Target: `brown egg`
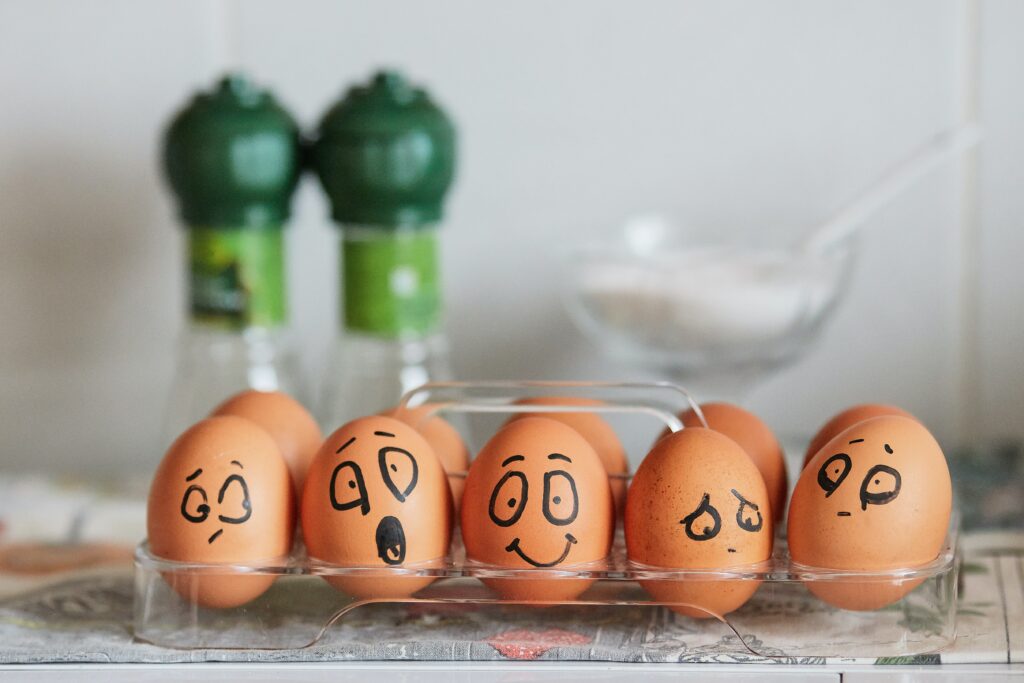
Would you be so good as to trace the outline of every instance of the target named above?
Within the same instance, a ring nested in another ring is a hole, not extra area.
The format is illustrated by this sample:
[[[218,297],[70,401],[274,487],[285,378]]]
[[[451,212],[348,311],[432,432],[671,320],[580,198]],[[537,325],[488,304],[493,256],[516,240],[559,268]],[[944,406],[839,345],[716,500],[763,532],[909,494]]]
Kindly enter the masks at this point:
[[[939,445],[925,427],[916,420],[900,416],[880,416],[858,423],[835,436],[815,455],[798,480],[790,505],[788,524],[789,551],[794,561],[804,565],[844,570],[882,570],[914,567],[934,560],[942,548],[950,521],[951,485],[946,460]],[[856,610],[878,609],[899,599],[921,582],[806,582],[809,589],[822,600],[842,608]]]
[[[803,467],[805,467],[821,448],[841,432],[854,425],[870,418],[887,415],[898,415],[912,419],[916,419],[913,415],[902,409],[895,406],[882,404],[861,404],[849,408],[832,417],[813,437],[805,453]]]
[[[212,415],[234,415],[251,420],[268,432],[277,443],[288,466],[298,501],[309,464],[323,440],[319,426],[307,410],[297,401],[285,393],[246,390],[230,398],[213,410]]]
[[[727,436],[741,446],[754,462],[765,481],[774,520],[778,522],[785,512],[788,483],[784,452],[770,428],[757,416],[738,406],[727,403],[707,403],[700,406],[710,428]],[[703,427],[695,412],[691,409],[681,414],[680,418],[685,427]]]
[[[283,557],[290,551],[294,526],[293,490],[285,461],[271,436],[249,420],[233,416],[220,416],[205,419],[184,432],[172,445],[156,471],[149,494],[147,516],[148,541],[153,555],[175,561],[203,563],[249,563]],[[205,607],[233,607],[251,601],[268,589],[275,577],[267,575],[168,574],[164,577],[181,596]]]
[[[584,411],[582,412],[548,413],[525,413],[513,415],[508,422],[526,417],[542,417],[564,423],[580,433],[590,444],[597,453],[607,472],[613,475],[626,475],[629,471],[629,465],[625,450],[612,427],[599,414]],[[577,397],[534,397],[516,401],[521,405],[568,405],[585,407],[605,405],[603,401]],[[609,479],[617,512],[623,509],[627,486],[627,482],[625,476],[618,476]]]
[[[491,438],[469,468],[461,513],[462,532],[468,560],[492,566],[543,570],[561,570],[604,561],[610,550],[614,525],[614,508],[607,475],[595,450],[578,432],[561,422],[539,417],[526,417],[508,423]],[[507,599],[528,602],[543,602],[575,599],[593,580],[549,578],[541,579],[491,579],[483,580]]]
[[[417,429],[430,445],[447,473],[456,513],[459,509],[465,482],[465,474],[469,467],[470,456],[468,448],[457,430],[448,422],[439,416],[427,416],[436,407],[428,403],[414,408],[396,407],[383,414],[400,420]]]
[[[773,523],[768,494],[762,477],[751,459],[737,443],[720,433],[706,428],[685,428],[658,441],[634,475],[627,498],[624,527],[628,558],[634,563],[668,569],[719,569],[762,562],[770,558],[773,544]],[[704,580],[651,580],[640,582],[655,600],[668,604],[674,611],[696,618],[725,615],[739,608],[754,594],[761,582],[752,579]]]
[[[307,476],[301,507],[302,532],[311,558],[347,567],[422,569],[440,565],[449,550],[452,520],[451,496],[443,468],[424,437],[404,422],[385,416],[369,416],[350,421],[328,437],[316,455]],[[326,576],[327,580],[339,590],[360,598],[405,598],[435,580],[429,576],[395,576],[393,571],[378,571],[359,576]]]

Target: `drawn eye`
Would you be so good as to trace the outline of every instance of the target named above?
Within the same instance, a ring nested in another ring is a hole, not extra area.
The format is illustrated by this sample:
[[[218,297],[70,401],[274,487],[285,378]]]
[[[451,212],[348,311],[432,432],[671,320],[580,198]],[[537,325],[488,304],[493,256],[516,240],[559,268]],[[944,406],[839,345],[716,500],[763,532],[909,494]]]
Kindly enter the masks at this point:
[[[819,470],[817,479],[819,485],[826,493],[826,498],[830,496],[842,483],[849,473],[851,466],[851,460],[848,454],[840,453],[832,456],[824,462]]]
[[[570,524],[576,519],[578,512],[578,496],[575,482],[571,475],[561,469],[544,474],[544,490],[543,513],[546,519],[553,524],[560,526]]]
[[[868,505],[881,505],[889,503],[897,497],[901,488],[901,474],[895,469],[886,465],[875,465],[868,472],[861,485],[860,496],[862,510],[866,510]]]
[[[330,484],[330,498],[332,506],[335,510],[343,511],[359,507],[363,516],[369,513],[370,507],[363,477],[359,465],[351,461],[344,461],[335,468],[332,474]]]
[[[705,541],[714,538],[719,532],[721,528],[721,518],[716,508],[710,504],[710,495],[705,492],[698,507],[692,512],[681,520],[686,534],[690,538],[696,541]]]
[[[745,499],[741,494],[732,488],[731,493],[739,500],[740,504],[737,510],[736,517],[737,524],[740,529],[750,532],[755,532],[760,531],[763,525],[763,518],[758,505]]]
[[[204,489],[197,485],[190,485],[186,490],[180,508],[181,513],[186,520],[193,523],[201,523],[207,519],[210,511],[208,503],[207,495]]]
[[[524,511],[528,496],[528,483],[524,474],[517,471],[509,471],[504,474],[495,487],[490,498],[489,509],[489,515],[492,521],[499,526],[506,527],[510,526],[518,521]]]
[[[244,478],[237,474],[232,474],[225,481],[218,494],[218,505],[221,510],[232,514],[219,514],[218,519],[224,523],[233,524],[241,524],[248,520],[251,516],[252,511],[248,488]]]
[[[378,456],[379,467],[383,480],[390,491],[399,502],[404,502],[415,487],[418,479],[418,465],[412,454],[403,449],[395,447],[385,447],[380,449]]]

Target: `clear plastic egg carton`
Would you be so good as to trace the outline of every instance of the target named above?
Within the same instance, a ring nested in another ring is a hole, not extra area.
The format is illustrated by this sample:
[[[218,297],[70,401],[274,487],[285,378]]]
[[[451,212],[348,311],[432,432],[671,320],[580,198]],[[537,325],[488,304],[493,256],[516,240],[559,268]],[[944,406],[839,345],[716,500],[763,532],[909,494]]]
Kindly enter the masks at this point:
[[[153,556],[143,541],[135,554],[134,637],[164,647],[210,650],[287,650],[336,647],[365,638],[399,637],[416,643],[473,640],[471,624],[491,620],[499,624],[544,624],[541,629],[512,629],[503,635],[502,647],[538,648],[538,633],[552,633],[550,647],[564,645],[556,635],[580,622],[644,624],[645,643],[684,637],[687,650],[731,642],[736,654],[788,659],[813,657],[873,658],[910,656],[940,651],[955,639],[959,566],[958,527],[955,513],[941,553],[926,565],[886,571],[848,571],[798,565],[789,559],[782,524],[777,525],[773,554],[766,562],[715,570],[671,569],[638,565],[627,559],[620,515],[611,554],[600,562],[552,568],[511,569],[467,560],[456,528],[450,554],[443,560],[399,567],[330,565],[307,557],[300,539],[290,557],[257,564],[203,564],[170,561]],[[490,382],[428,384],[402,399],[412,405],[428,401],[466,434],[465,414],[492,414],[506,419],[511,413],[594,412],[607,416],[641,416],[661,429],[680,430],[679,411],[695,405],[684,389],[665,383]],[[273,576],[271,588],[250,603],[230,609],[208,609],[183,596],[204,581]],[[484,583],[488,580],[589,582],[588,588],[572,600],[516,602],[504,598]],[[326,578],[430,578],[434,581],[408,598],[357,598],[334,588]],[[882,608],[866,611],[841,610],[817,598],[808,586],[820,593],[835,590],[879,594],[909,592]],[[652,580],[701,586],[698,597],[682,604],[655,600],[643,587]],[[747,591],[756,586],[754,594],[740,609],[717,615],[699,597],[704,592]],[[594,398],[604,402],[596,406],[517,405],[518,398],[543,395]],[[390,627],[376,634],[373,626],[385,621]]]

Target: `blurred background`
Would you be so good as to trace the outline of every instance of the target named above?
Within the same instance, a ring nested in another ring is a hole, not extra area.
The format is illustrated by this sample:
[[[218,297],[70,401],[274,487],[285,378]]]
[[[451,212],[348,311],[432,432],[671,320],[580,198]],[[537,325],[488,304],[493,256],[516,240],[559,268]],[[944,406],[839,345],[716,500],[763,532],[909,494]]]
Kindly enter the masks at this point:
[[[781,434],[805,438],[842,407],[864,401],[896,403],[915,413],[947,444],[1024,438],[1024,366],[1018,349],[1024,336],[1024,269],[1020,268],[1024,92],[1019,86],[1024,54],[1019,48],[1024,5],[1007,0],[871,2],[519,2],[505,6],[470,2],[63,2],[1,0],[0,9],[0,471],[150,472],[185,312],[184,232],[160,169],[160,139],[175,110],[228,69],[240,68],[273,91],[307,131],[347,88],[382,67],[399,67],[449,112],[459,131],[459,165],[442,232],[443,287],[453,370],[456,378],[615,379],[640,376],[637,369],[610,361],[567,317],[562,297],[565,246],[613,236],[631,215],[658,210],[686,223],[730,231],[801,234],[830,215],[890,165],[936,132],[977,120],[985,130],[984,146],[953,159],[912,187],[866,225],[846,296],[815,347],[799,361],[754,387],[744,401]],[[289,306],[305,375],[318,378],[337,325],[337,238],[322,191],[308,174],[300,183],[288,232]]]

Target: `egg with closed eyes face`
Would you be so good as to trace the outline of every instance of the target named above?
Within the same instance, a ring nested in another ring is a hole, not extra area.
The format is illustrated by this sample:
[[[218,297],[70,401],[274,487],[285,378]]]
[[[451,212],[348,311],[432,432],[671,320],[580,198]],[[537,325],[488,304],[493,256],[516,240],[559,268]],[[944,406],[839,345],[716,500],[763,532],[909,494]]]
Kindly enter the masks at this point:
[[[391,568],[414,570],[436,567],[449,552],[452,518],[452,501],[444,469],[426,440],[412,427],[396,419],[382,416],[373,416],[355,419],[335,431],[321,446],[307,474],[301,508],[303,536],[312,559],[350,568],[360,568],[360,574],[337,574],[324,577],[337,588],[353,596],[369,598],[395,598],[408,596],[435,580],[429,575],[407,575],[387,570]]]
[[[773,542],[773,520],[768,493],[760,471],[743,449],[723,434],[704,428],[689,427],[660,439],[636,471],[628,492],[624,525],[628,559],[639,566],[663,569],[720,569],[763,562],[771,557]],[[645,580],[639,581],[652,597],[678,613],[697,618],[720,617],[739,608],[756,592],[760,582],[749,578],[706,580],[687,577],[679,580]]]
[[[548,570],[585,568],[605,559],[610,550],[614,525],[614,504],[605,468],[596,452],[584,437],[564,423],[540,417],[526,417],[508,423],[494,435],[471,464],[466,481],[461,512],[461,527],[468,560],[492,566],[524,569],[537,574],[538,578],[483,578],[484,582],[510,601],[549,602],[574,599],[592,583],[590,579],[542,578]]]
[[[926,428],[914,419],[892,415],[871,418],[842,431],[818,451],[803,471],[792,496],[788,522],[788,538],[791,558],[799,564],[841,570],[889,570],[911,568],[934,561],[943,547],[950,519],[952,495],[950,476],[942,449]],[[877,609],[896,601],[919,584],[920,580],[892,581],[807,581],[806,586],[821,599],[840,608],[856,610]]]

